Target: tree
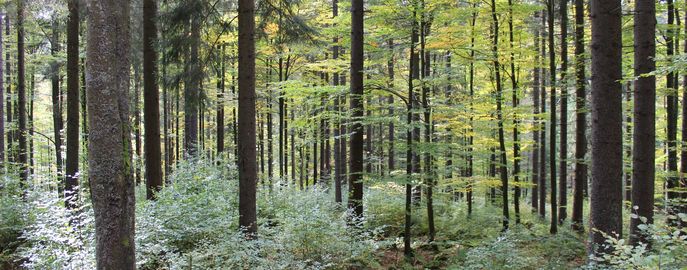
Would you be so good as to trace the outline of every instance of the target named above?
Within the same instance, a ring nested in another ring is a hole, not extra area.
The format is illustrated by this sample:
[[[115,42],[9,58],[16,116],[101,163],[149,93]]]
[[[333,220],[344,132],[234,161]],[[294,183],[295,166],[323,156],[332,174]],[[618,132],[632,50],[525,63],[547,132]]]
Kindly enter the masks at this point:
[[[193,156],[197,154],[198,140],[198,116],[200,104],[200,85],[202,81],[202,70],[200,62],[199,53],[201,38],[200,36],[202,16],[202,6],[200,0],[193,0],[189,3],[190,23],[190,45],[189,58],[186,62],[185,69],[187,82],[185,82],[184,99],[184,147],[187,156]]]
[[[634,86],[634,121],[632,167],[633,165],[632,188],[632,199],[633,213],[638,217],[633,217],[630,222],[630,244],[648,243],[649,238],[639,230],[639,225],[644,223],[639,217],[646,218],[646,224],[653,224],[654,187],[655,171],[655,148],[656,132],[655,128],[656,104],[656,76],[647,75],[655,70],[655,64],[654,59],[656,51],[655,32],[656,26],[655,1],[636,1],[635,5],[634,20],[634,73],[638,78]]]
[[[17,73],[18,115],[19,115],[18,120],[19,125],[18,130],[19,151],[18,156],[21,183],[25,186],[28,184],[28,175],[29,171],[28,165],[27,128],[27,108],[25,78],[25,64],[24,31],[24,13],[25,5],[24,0],[17,0]]]
[[[679,193],[676,189],[678,188],[677,166],[677,128],[678,108],[677,85],[675,73],[671,70],[666,76],[666,86],[669,90],[666,98],[667,124],[667,170],[668,176],[666,182],[666,188],[667,190],[666,197],[668,205],[667,210],[673,217],[677,210],[675,204],[675,199],[679,198]],[[673,0],[667,0],[667,21],[668,27],[666,31],[666,54],[669,59],[674,55],[675,47],[675,40],[673,26],[675,14],[675,10]],[[669,223],[677,226],[675,218],[670,218]]]
[[[238,97],[239,101],[238,118],[238,144],[239,154],[238,158],[239,176],[239,225],[249,234],[257,234],[256,207],[256,192],[257,174],[255,133],[256,129],[255,110],[255,44],[255,2],[251,0],[240,0],[238,4],[238,30],[239,34],[238,43]]]
[[[562,0],[560,3],[560,12],[561,20],[560,24],[561,44],[561,83],[561,95],[560,124],[561,128],[560,133],[560,165],[558,179],[559,200],[558,205],[558,223],[562,224],[567,217],[567,156],[568,152],[567,129],[567,115],[568,93],[567,88],[568,56],[567,36],[568,24],[568,0]]]
[[[586,131],[587,127],[586,118],[586,81],[584,54],[585,54],[584,33],[584,0],[575,0],[575,61],[576,83],[576,121],[575,144],[575,164],[573,198],[572,221],[572,228],[579,232],[584,232],[583,217],[583,209],[584,191],[587,184],[587,166],[585,161],[585,157],[587,152],[587,144]]]
[[[550,96],[550,120],[549,125],[550,147],[549,151],[550,167],[550,183],[551,195],[550,193],[551,212],[550,233],[553,234],[557,233],[557,225],[558,223],[557,212],[556,169],[556,101],[556,62],[554,36],[554,0],[547,0],[548,22],[548,36],[549,70],[550,81],[549,82],[551,95]]]
[[[539,109],[540,102],[539,100],[541,88],[541,68],[538,66],[540,62],[539,56],[540,56],[540,46],[539,37],[540,39],[539,27],[535,26],[534,34],[535,56],[534,62],[536,66],[534,67],[533,74],[533,81],[532,85],[533,89],[532,93],[533,113],[533,130],[532,137],[533,139],[531,165],[532,163],[532,179],[531,202],[532,210],[535,214],[539,207],[538,187],[539,183],[539,169],[540,165],[539,163],[540,159],[539,154],[540,140],[539,130],[540,124]],[[539,12],[535,12],[534,16],[536,20],[539,16]]]
[[[363,91],[364,54],[363,47],[364,17],[364,11],[363,0],[352,0],[351,9],[351,19],[350,80],[350,105],[351,115],[354,121],[351,127],[352,133],[350,143],[350,154],[349,199],[348,207],[352,209],[356,218],[362,218],[363,214],[363,185],[362,181],[363,163],[363,128],[361,122],[364,111],[362,99]]]
[[[3,66],[2,49],[3,37],[2,28],[3,26],[0,20],[0,163],[2,163],[0,169],[4,174],[4,169],[6,168],[5,155],[5,123],[4,119],[5,117],[4,106],[2,106],[2,102],[4,99],[4,83],[2,75],[3,73]],[[7,16],[5,13],[4,15],[6,18]]]
[[[622,104],[620,79],[622,78],[621,37],[621,1],[617,0],[591,1],[591,13],[592,35],[591,45],[592,65],[592,146],[592,177],[590,213],[590,254],[597,254],[609,252],[610,248],[603,246],[606,240],[604,234],[613,236],[622,234]]]
[[[75,201],[78,194],[79,146],[79,105],[79,64],[79,0],[70,0],[68,3],[69,16],[67,26],[67,124],[66,152],[65,199],[65,204],[70,208],[76,207]]]
[[[503,100],[501,78],[500,74],[501,66],[499,59],[498,44],[499,25],[496,10],[496,4],[495,0],[491,0],[491,10],[493,30],[492,36],[493,40],[492,45],[492,52],[494,73],[496,85],[496,108],[498,131],[499,153],[500,160],[499,163],[499,169],[501,184],[501,189],[503,202],[502,209],[502,225],[504,231],[508,229],[509,225],[508,194],[507,156],[506,158],[505,139],[502,106]]]
[[[161,189],[162,185],[162,178],[161,155],[160,132],[159,95],[157,79],[157,52],[155,48],[157,41],[157,28],[156,24],[157,10],[157,1],[153,0],[143,0],[143,68],[144,90],[144,110],[145,145],[146,179],[146,197],[149,199],[155,199],[155,193]]]
[[[96,251],[97,269],[135,269],[135,250],[134,234],[135,206],[134,181],[127,153],[131,152],[129,120],[129,106],[128,102],[129,74],[129,0],[91,0],[87,2],[89,12],[88,21],[87,60],[88,58],[86,83],[88,104],[89,138],[89,176],[92,200],[95,217]]]

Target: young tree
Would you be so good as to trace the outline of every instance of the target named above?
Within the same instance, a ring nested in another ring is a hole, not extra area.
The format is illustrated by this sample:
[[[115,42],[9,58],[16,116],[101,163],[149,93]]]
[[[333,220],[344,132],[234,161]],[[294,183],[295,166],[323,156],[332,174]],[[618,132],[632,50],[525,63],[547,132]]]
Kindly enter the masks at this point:
[[[350,153],[349,200],[348,207],[352,209],[356,218],[362,218],[363,212],[363,185],[362,181],[363,163],[363,128],[361,123],[364,111],[362,99],[363,91],[364,54],[363,47],[364,17],[364,0],[352,0],[351,7],[351,21],[350,78],[350,103],[351,115],[354,121],[351,127]]]
[[[549,151],[550,167],[550,183],[551,195],[550,193],[551,212],[550,233],[553,234],[557,233],[557,229],[558,219],[557,210],[556,171],[556,104],[557,100],[556,89],[556,62],[554,36],[554,0],[547,0],[548,22],[548,36],[549,70],[550,81],[549,82],[551,95],[550,96],[550,120],[549,125],[550,147]]]
[[[572,228],[579,232],[584,232],[583,217],[583,209],[584,191],[587,184],[587,166],[585,162],[585,158],[587,150],[587,145],[586,130],[587,126],[586,119],[586,81],[584,54],[585,54],[584,33],[584,0],[575,0],[575,60],[576,82],[576,121],[575,144],[575,165],[573,197],[572,222]]]
[[[622,235],[622,104],[620,79],[622,78],[621,37],[621,0],[599,0],[591,2],[591,13],[592,35],[591,45],[592,73],[592,143],[592,174],[590,228],[590,247],[589,252],[596,255],[611,251],[608,247],[603,246],[606,240],[604,235]]]
[[[79,1],[77,0],[68,0],[68,6],[69,16],[67,26],[67,117],[66,160],[65,195],[65,202],[67,207],[72,208],[76,207],[76,196],[78,196],[79,145],[79,105],[79,64]],[[69,198],[70,194],[72,198]]]
[[[239,106],[238,113],[238,141],[239,193],[239,225],[249,234],[257,234],[256,207],[256,192],[257,174],[255,130],[256,132],[255,104],[256,100],[255,89],[255,0],[240,0],[238,4],[238,93]]]
[[[639,77],[635,83],[633,147],[633,156],[632,199],[633,213],[640,217],[646,218],[646,224],[653,224],[654,187],[655,171],[655,145],[656,133],[655,128],[656,104],[656,76],[644,76],[656,70],[654,59],[656,51],[655,34],[656,26],[655,1],[635,1],[634,24],[634,74]],[[639,230],[639,225],[644,223],[638,218],[632,218],[630,222],[630,244],[648,243],[649,237]]]
[[[88,21],[87,60],[88,58],[86,83],[88,104],[89,136],[89,176],[92,200],[95,217],[96,251],[97,269],[135,269],[135,247],[134,236],[135,206],[134,181],[129,161],[131,149],[129,127],[129,103],[128,92],[130,76],[129,49],[129,0],[91,0],[87,2],[89,12]]]
[[[143,0],[143,68],[144,90],[144,109],[145,147],[146,195],[147,199],[155,199],[155,193],[161,189],[162,183],[161,151],[160,136],[159,103],[159,95],[157,77],[157,51],[155,48],[157,41],[157,28],[156,24],[157,10],[157,0]]]
[[[499,162],[499,170],[501,182],[501,189],[503,202],[502,209],[502,225],[504,231],[508,229],[509,225],[508,194],[508,185],[507,164],[503,118],[502,105],[503,100],[501,78],[500,74],[501,66],[499,59],[498,44],[499,25],[496,10],[496,4],[495,0],[491,0],[491,8],[493,31],[492,53],[494,73],[496,84],[496,109],[498,130],[499,152],[500,161]]]

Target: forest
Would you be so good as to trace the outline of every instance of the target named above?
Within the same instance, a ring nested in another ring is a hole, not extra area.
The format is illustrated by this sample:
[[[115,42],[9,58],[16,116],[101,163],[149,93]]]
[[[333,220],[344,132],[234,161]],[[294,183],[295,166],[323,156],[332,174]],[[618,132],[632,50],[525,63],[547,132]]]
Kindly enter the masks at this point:
[[[687,1],[658,0],[0,0],[0,269],[461,269],[687,269]]]

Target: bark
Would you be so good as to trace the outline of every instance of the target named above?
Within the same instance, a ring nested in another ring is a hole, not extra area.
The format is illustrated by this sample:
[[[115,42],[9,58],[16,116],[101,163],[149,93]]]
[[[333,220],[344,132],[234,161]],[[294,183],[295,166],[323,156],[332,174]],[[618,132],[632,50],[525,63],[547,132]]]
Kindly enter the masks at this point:
[[[364,51],[363,47],[364,15],[364,0],[352,0],[351,7],[351,59],[350,74],[351,78],[350,89],[351,96],[350,101],[351,114],[355,122],[352,125],[352,132],[350,144],[351,157],[350,160],[349,195],[350,194],[348,207],[353,209],[353,212],[356,218],[362,218],[363,214],[363,185],[362,181],[363,163],[363,129],[360,122],[362,119],[364,110],[362,101],[363,89],[363,70],[364,72],[363,59]]]
[[[60,197],[64,189],[66,179],[62,179],[63,171],[62,146],[62,136],[61,131],[63,128],[62,105],[60,89],[59,66],[57,62],[53,62],[51,68],[51,86],[52,90],[51,94],[53,115],[53,131],[55,150],[56,165],[57,175],[61,182],[59,186]],[[60,49],[59,44],[59,35],[58,22],[55,18],[52,23],[51,51],[51,55],[56,56]],[[19,27],[19,21],[16,26]]]
[[[518,85],[515,64],[515,56],[513,51],[514,47],[513,13],[512,7],[513,5],[512,0],[509,0],[509,17],[508,21],[509,27],[509,46],[511,50],[510,55],[510,75],[512,91],[512,105],[514,110],[513,115],[513,151],[514,159],[513,176],[515,184],[514,191],[514,197],[513,201],[516,220],[516,224],[520,224],[521,219],[520,214],[520,195],[521,191],[519,182],[520,164],[520,154],[519,135],[518,131],[519,121],[517,113],[517,107],[519,102],[518,95]]]
[[[572,224],[572,228],[580,233],[584,232],[583,215],[584,191],[587,184],[587,165],[585,161],[585,157],[587,152],[587,144],[586,131],[587,127],[586,118],[587,113],[586,102],[586,85],[585,62],[584,56],[585,52],[584,35],[584,0],[575,0],[575,59],[576,81],[576,121],[575,144],[575,167],[573,197]]]
[[[634,95],[635,93],[634,106],[633,158],[632,163],[633,168],[632,187],[632,200],[633,212],[637,216],[646,218],[646,224],[653,224],[655,164],[655,148],[656,132],[655,128],[656,114],[656,76],[642,76],[635,82]],[[656,5],[654,1],[636,1],[634,17],[635,22],[634,31],[634,71],[635,77],[655,71],[655,64],[654,59],[656,52],[655,32],[656,28]],[[641,233],[638,226],[644,223],[638,218],[631,218],[630,223],[630,244],[649,243],[650,236]]]
[[[539,168],[540,164],[539,149],[540,142],[539,133],[540,122],[539,111],[540,100],[539,100],[541,84],[540,79],[540,66],[535,66],[533,73],[533,89],[532,93],[533,113],[533,139],[531,165],[532,163],[532,179],[531,202],[532,211],[536,213],[539,206],[538,188],[539,182]],[[535,59],[534,61],[537,65],[540,61],[539,57],[540,53],[540,47],[539,36],[540,38],[539,28],[535,28],[534,36],[535,50]],[[534,13],[535,20],[539,18],[539,11]]]
[[[619,81],[622,77],[621,70],[621,2],[617,0],[608,0],[604,1],[592,1],[591,6],[592,38],[591,52],[592,66],[592,146],[592,174],[590,228],[590,253],[597,254],[611,251],[607,248],[602,246],[605,241],[603,234],[622,236],[622,107],[621,86]]]
[[[200,84],[202,80],[201,70],[199,61],[200,32],[201,14],[194,14],[191,19],[190,46],[190,59],[186,65],[187,84],[185,82],[184,101],[184,149],[187,157],[191,157],[197,155],[198,139],[198,123]]]
[[[95,220],[97,269],[135,269],[135,244],[134,239],[135,205],[134,181],[129,161],[131,148],[129,137],[129,98],[128,98],[130,58],[129,31],[129,0],[90,0],[87,7],[89,11],[88,22],[87,60],[88,58],[86,88],[87,88],[89,132],[89,177]]]
[[[255,132],[256,128],[255,117],[255,34],[255,2],[251,0],[240,0],[238,4],[238,73],[238,105],[238,144],[239,154],[238,158],[239,170],[239,226],[249,234],[257,234],[256,207],[256,184],[257,180]]]
[[[3,74],[3,64],[4,60],[2,57],[3,50],[2,46],[3,40],[3,36],[2,29],[4,24],[0,23],[0,164],[0,171],[4,172],[6,166],[5,157],[5,136],[4,138],[5,130],[4,119],[5,117],[4,106],[2,106],[2,101],[4,101],[4,82],[2,74]],[[1,14],[6,17],[7,17],[7,14]]]
[[[680,197],[680,193],[676,190],[679,186],[677,174],[677,120],[678,108],[677,85],[676,78],[674,72],[668,72],[666,79],[666,86],[669,90],[666,98],[667,106],[667,145],[668,149],[667,166],[667,170],[668,176],[666,182],[667,195],[666,197],[668,205],[668,213],[673,216],[678,212],[674,200]],[[668,28],[666,36],[666,53],[669,59],[674,55],[674,32],[672,28],[674,21],[674,14],[675,10],[673,0],[668,0],[668,25],[672,27]],[[676,220],[669,217],[668,224],[677,225]]]
[[[79,105],[79,94],[80,90],[79,85],[79,25],[80,21],[79,14],[79,0],[68,0],[68,6],[69,14],[67,26],[67,117],[66,160],[65,203],[68,208],[75,208],[78,194],[79,164]]]
[[[157,72],[157,62],[158,54],[155,45],[157,45],[157,28],[156,24],[157,12],[157,0],[143,0],[143,62],[144,96],[144,111],[145,145],[146,195],[147,199],[154,199],[156,194],[162,187],[161,146],[160,139],[159,94]]]
[[[25,79],[25,63],[24,30],[24,10],[25,4],[24,0],[17,0],[17,57],[17,75],[18,113],[18,140],[19,146],[18,159],[21,184],[26,187],[28,183],[29,171],[28,166],[27,128],[27,107]]]
[[[539,149],[540,151],[539,155],[540,159],[539,178],[539,215],[541,219],[544,219],[546,215],[546,195],[547,191],[546,186],[547,179],[546,138],[546,121],[542,121],[540,124],[540,139],[539,141],[540,145]],[[542,115],[546,113],[546,90],[545,85],[546,71],[543,64],[546,58],[546,39],[544,36],[546,32],[542,30],[541,43],[541,57],[542,61],[541,76],[541,95],[540,99],[541,105],[540,107]],[[542,27],[546,24],[548,14],[542,11]]]
[[[341,154],[343,146],[340,138],[343,134],[340,133],[341,123],[341,117],[337,117],[334,123],[333,136],[334,134],[334,148],[335,170],[334,176],[335,202],[342,203],[342,193],[341,186],[343,177],[342,170],[343,163],[341,158]],[[332,48],[332,59],[338,59],[339,54],[338,37],[334,37],[333,42],[335,44]],[[332,0],[332,15],[334,19],[338,16],[338,0]],[[340,113],[341,109],[341,97],[336,97],[334,100],[334,109]],[[333,86],[339,86],[339,73],[335,72],[333,75]]]
[[[218,93],[217,94],[217,109],[216,113],[217,125],[217,136],[216,141],[218,157],[224,152],[225,125],[224,127],[224,101],[225,79],[225,61],[224,57],[225,53],[225,45],[221,45],[220,70],[219,70],[217,86]]]
[[[560,157],[558,181],[559,198],[558,205],[558,223],[562,224],[567,217],[567,156],[568,152],[567,131],[567,127],[568,87],[567,83],[568,67],[568,46],[567,42],[568,18],[568,0],[560,1],[560,12],[561,20],[560,24],[561,38],[561,76],[560,80],[562,84],[561,89],[560,125],[561,129],[560,134]]]
[[[499,152],[499,172],[501,183],[501,192],[503,202],[502,209],[502,230],[506,231],[509,226],[508,193],[508,179],[504,129],[502,105],[503,100],[502,93],[503,92],[500,73],[501,67],[499,59],[498,44],[499,24],[496,11],[496,5],[495,0],[491,0],[491,9],[493,29],[493,33],[492,52],[494,73],[496,85],[496,108],[498,132]]]
[[[551,95],[550,96],[550,123],[549,134],[550,138],[549,142],[550,178],[550,184],[551,192],[550,196],[551,212],[550,233],[553,234],[557,233],[558,216],[557,207],[556,175],[556,104],[556,65],[554,35],[554,0],[547,0],[548,22],[548,34],[549,72],[550,80],[549,82]]]
[[[475,69],[474,65],[475,61],[475,28],[477,17],[477,3],[474,3],[472,7],[473,9],[471,23],[470,53],[469,76],[469,111],[470,115],[469,122],[469,131],[467,160],[468,170],[468,177],[470,177],[468,184],[467,193],[466,197],[468,206],[468,217],[471,216],[473,208],[473,182],[472,178],[473,174],[473,157],[474,125],[473,119],[474,111],[474,77]]]
[[[8,127],[7,134],[7,156],[8,164],[12,164],[14,161],[13,145],[14,143],[14,132],[12,126],[13,120],[12,97],[11,69],[10,58],[10,42],[5,42],[5,60],[6,88],[6,110],[5,112],[7,120]],[[9,41],[10,35],[10,26],[9,15],[5,13],[5,35]]]

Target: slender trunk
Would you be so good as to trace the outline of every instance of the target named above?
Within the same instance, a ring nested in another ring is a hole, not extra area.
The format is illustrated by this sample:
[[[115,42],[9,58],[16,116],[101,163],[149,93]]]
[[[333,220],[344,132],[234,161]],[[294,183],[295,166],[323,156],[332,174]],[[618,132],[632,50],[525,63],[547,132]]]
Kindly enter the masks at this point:
[[[496,109],[498,130],[499,152],[499,172],[501,183],[502,201],[503,199],[502,212],[502,221],[503,231],[507,230],[509,226],[508,193],[508,185],[507,164],[504,129],[502,106],[503,99],[502,95],[501,74],[500,76],[501,65],[499,59],[498,44],[499,24],[496,11],[496,5],[495,0],[491,0],[491,7],[493,30],[492,52],[494,73],[496,85]]]
[[[535,65],[533,73],[533,89],[532,93],[533,113],[534,114],[533,121],[533,139],[531,165],[532,163],[532,179],[531,202],[532,211],[536,213],[539,206],[538,188],[539,182],[539,163],[540,159],[539,155],[540,139],[539,135],[540,127],[539,107],[540,103],[539,99],[541,86],[540,73],[541,68]],[[539,28],[535,28],[534,36],[535,50],[535,64],[541,63],[540,62],[539,54],[540,56]],[[539,11],[534,13],[535,20],[539,18]]]
[[[17,69],[17,75],[18,113],[18,136],[19,150],[18,155],[19,169],[19,173],[22,186],[26,187],[28,183],[28,165],[27,128],[27,108],[25,78],[24,24],[24,0],[18,0],[17,3]],[[23,188],[22,192],[26,192]]]
[[[666,182],[668,210],[670,215],[675,216],[677,212],[674,200],[680,197],[680,193],[676,190],[679,186],[677,174],[677,140],[676,142],[677,128],[678,100],[677,91],[677,84],[675,74],[671,70],[666,77],[666,86],[669,90],[667,96],[667,145],[668,149],[667,168],[668,177]],[[670,59],[674,54],[674,30],[672,30],[675,10],[673,0],[668,0],[668,24],[671,28],[668,28],[666,36],[667,55]],[[677,225],[675,218],[669,218],[669,223],[673,225]]]
[[[473,156],[474,124],[473,120],[474,110],[474,76],[475,70],[474,66],[475,60],[475,28],[477,16],[477,2],[472,7],[473,9],[471,23],[470,53],[469,76],[469,131],[467,160],[468,166],[468,177],[470,177],[467,190],[468,217],[471,216],[473,208],[473,203],[472,199],[473,195]]]
[[[520,216],[520,205],[519,201],[521,192],[519,183],[520,163],[520,151],[518,127],[519,123],[517,112],[517,107],[519,102],[518,97],[518,84],[516,74],[514,48],[513,19],[512,0],[509,0],[509,17],[508,21],[509,27],[509,46],[511,50],[510,55],[510,75],[512,91],[513,121],[513,151],[514,159],[513,176],[515,184],[514,191],[514,198],[513,200],[516,220],[516,224],[520,224],[521,219]]]
[[[155,199],[155,193],[162,188],[162,178],[160,132],[159,101],[159,94],[157,72],[157,58],[158,54],[155,48],[157,41],[157,28],[156,24],[157,12],[157,1],[153,0],[143,0],[143,71],[144,87],[145,147],[146,195],[147,199]]]
[[[56,163],[57,175],[60,180],[60,185],[59,187],[60,195],[62,197],[66,179],[62,179],[63,173],[62,144],[62,138],[61,131],[63,128],[63,124],[60,88],[59,67],[59,63],[53,62],[51,70],[52,101],[53,119],[53,126]],[[57,20],[53,20],[52,25],[51,50],[51,55],[56,56],[60,49],[59,46],[59,32]]]
[[[3,64],[4,60],[2,57],[2,53],[3,49],[2,47],[3,39],[3,35],[2,31],[3,26],[0,22],[0,164],[0,172],[5,173],[6,164],[5,159],[5,136],[4,138],[5,130],[4,120],[5,116],[4,107],[1,102],[5,100],[4,95],[4,81],[2,76],[3,72]],[[0,14],[3,15],[7,18],[7,14]]]
[[[567,44],[568,16],[568,0],[560,1],[560,12],[561,20],[560,24],[561,30],[561,75],[560,124],[561,129],[560,134],[560,157],[558,181],[559,198],[558,205],[558,223],[562,224],[567,217],[567,156],[568,152],[567,131],[567,127],[568,87],[567,83],[568,67],[568,48]]]
[[[239,154],[238,158],[239,178],[239,226],[249,234],[257,234],[256,207],[256,184],[257,180],[255,130],[255,104],[256,100],[255,91],[255,23],[254,17],[255,7],[255,2],[251,0],[240,0],[238,4],[238,30],[239,34],[238,41],[238,93],[238,129],[238,142]]]
[[[75,208],[78,199],[79,141],[79,75],[79,5],[78,0],[69,0],[68,5],[69,15],[67,28],[67,119],[66,158],[65,205],[69,208]]]
[[[549,82],[551,95],[550,96],[550,113],[549,134],[550,138],[549,143],[550,175],[551,201],[551,212],[550,233],[553,234],[557,233],[557,226],[558,222],[556,180],[556,130],[556,105],[557,100],[556,89],[556,65],[554,35],[554,0],[548,0],[547,4],[548,18],[548,34],[549,72],[550,80]]]
[[[540,123],[540,141],[539,139],[540,146],[539,148],[540,152],[539,157],[540,155],[539,182],[539,214],[540,218],[544,219],[546,215],[547,174],[546,143],[546,123],[545,118],[541,120],[545,120]],[[546,115],[546,70],[543,64],[545,62],[547,49],[546,46],[546,39],[544,36],[546,32],[542,30],[541,45],[541,57],[542,61],[541,76],[541,87],[540,91],[541,95],[540,99],[541,105],[540,107],[542,115]],[[546,25],[548,14],[542,11],[542,26]]]
[[[225,69],[225,45],[221,45],[220,50],[221,50],[219,75],[218,77],[217,88],[218,91],[217,96],[217,109],[216,113],[217,125],[217,136],[216,141],[218,157],[222,155],[224,151],[224,139],[225,135],[224,130],[225,130],[224,121],[224,101],[225,79],[226,70]]]
[[[584,32],[584,0],[575,0],[575,58],[576,80],[576,121],[575,144],[575,167],[573,197],[572,224],[572,228],[580,233],[584,232],[583,215],[583,210],[584,190],[586,190],[588,169],[585,161],[585,157],[587,152],[587,142],[586,133],[587,125],[586,118],[587,114],[586,101],[586,85],[585,62],[584,55],[585,55]]]
[[[186,157],[192,157],[197,154],[198,140],[198,123],[200,83],[202,78],[199,60],[200,32],[201,14],[193,14],[191,19],[190,44],[190,58],[186,65],[187,83],[185,83],[184,100],[184,149]]]

